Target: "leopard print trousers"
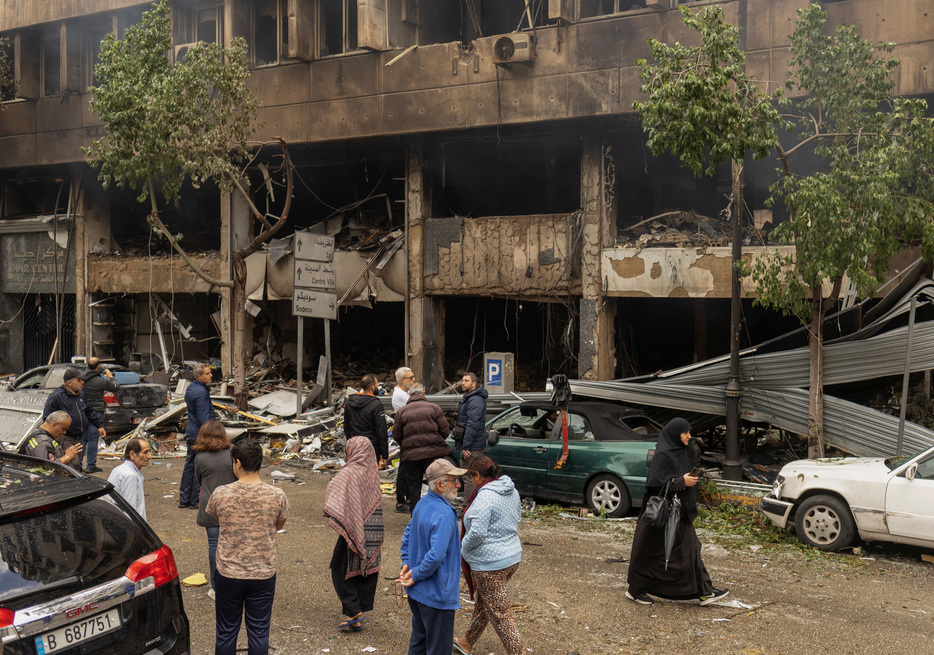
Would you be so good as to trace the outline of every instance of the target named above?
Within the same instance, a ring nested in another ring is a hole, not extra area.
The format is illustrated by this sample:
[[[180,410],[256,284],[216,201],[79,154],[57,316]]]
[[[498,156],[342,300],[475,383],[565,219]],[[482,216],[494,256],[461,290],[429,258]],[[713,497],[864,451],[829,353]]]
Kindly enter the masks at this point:
[[[507,583],[519,567],[518,563],[504,569],[495,571],[471,571],[476,593],[476,601],[473,616],[464,639],[471,644],[476,644],[488,623],[492,622],[493,627],[505,647],[507,655],[518,655],[524,652],[521,636],[508,597]]]

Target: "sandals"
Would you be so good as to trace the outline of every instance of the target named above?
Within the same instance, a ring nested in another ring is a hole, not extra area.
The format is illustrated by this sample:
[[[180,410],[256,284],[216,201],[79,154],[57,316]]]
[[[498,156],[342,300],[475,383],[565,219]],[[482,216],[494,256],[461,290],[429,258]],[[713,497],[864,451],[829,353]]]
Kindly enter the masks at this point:
[[[471,655],[472,651],[467,651],[463,649],[460,645],[459,638],[454,636],[453,646],[454,650],[462,655]]]
[[[362,614],[357,617],[346,619],[338,625],[339,630],[345,630],[349,629],[355,631],[362,631],[362,625],[359,625],[365,618]]]

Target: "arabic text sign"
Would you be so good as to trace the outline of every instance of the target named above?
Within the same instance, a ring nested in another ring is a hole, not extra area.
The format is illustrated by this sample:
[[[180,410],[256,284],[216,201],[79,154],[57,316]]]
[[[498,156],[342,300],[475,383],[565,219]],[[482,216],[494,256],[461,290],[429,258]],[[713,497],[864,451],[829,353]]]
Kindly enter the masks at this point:
[[[334,264],[321,261],[304,261],[295,259],[293,286],[297,288],[307,288],[328,290],[332,290],[336,288],[336,274]]]
[[[297,316],[337,320],[337,298],[336,294],[310,290],[295,287],[293,291],[293,314]]]
[[[51,293],[62,290],[63,282],[65,293],[75,293],[75,256],[67,257],[66,250],[56,245],[46,233],[22,233],[0,236],[0,292],[9,293]]]
[[[295,237],[294,256],[295,260],[307,260],[323,262],[333,262],[335,242],[334,238],[326,235],[315,234],[305,231],[300,231],[295,233]]]

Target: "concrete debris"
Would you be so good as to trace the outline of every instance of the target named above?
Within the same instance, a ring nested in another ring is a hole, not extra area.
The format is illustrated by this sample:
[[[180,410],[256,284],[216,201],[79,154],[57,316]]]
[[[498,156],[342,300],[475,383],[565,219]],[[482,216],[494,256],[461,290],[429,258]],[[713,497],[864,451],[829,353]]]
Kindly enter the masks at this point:
[[[650,218],[622,230],[617,245],[630,248],[659,247],[675,247],[679,248],[698,247],[721,247],[729,245],[732,241],[732,228],[728,216],[712,218],[697,214],[693,209],[689,211],[671,211]],[[743,237],[744,245],[765,245],[767,231],[745,223],[743,229]],[[764,227],[771,227],[770,223]]]

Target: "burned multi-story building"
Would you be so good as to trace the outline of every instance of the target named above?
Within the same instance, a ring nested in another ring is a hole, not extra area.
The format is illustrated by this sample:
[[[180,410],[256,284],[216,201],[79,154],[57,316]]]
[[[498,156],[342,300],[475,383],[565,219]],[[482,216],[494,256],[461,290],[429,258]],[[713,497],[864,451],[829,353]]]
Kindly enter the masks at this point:
[[[333,332],[335,357],[394,366],[407,362],[434,390],[465,368],[479,369],[479,352],[510,351],[536,387],[552,372],[602,380],[657,370],[724,353],[728,349],[730,280],[729,165],[712,178],[696,178],[672,156],[652,156],[632,103],[641,97],[637,58],[650,58],[649,37],[669,42],[690,37],[672,0],[176,0],[171,3],[175,58],[192,42],[247,40],[253,68],[249,83],[262,104],[259,138],[282,137],[289,145],[297,176],[287,228],[279,236],[314,226],[337,237],[338,322]],[[0,115],[0,372],[10,372],[76,354],[145,361],[219,358],[225,371],[240,354],[232,351],[231,293],[200,278],[150,230],[134,190],[104,189],[80,150],[104,132],[88,101],[100,40],[111,31],[119,38],[149,5],[132,0],[75,0],[47,3],[0,0],[0,34],[8,40],[16,81]],[[896,95],[929,96],[934,90],[934,18],[928,0],[848,0],[824,3],[832,24],[854,23],[866,38],[897,43]],[[203,270],[218,279],[229,278],[230,252],[250,229],[245,203],[215,187],[187,188],[162,218]],[[263,356],[293,356],[296,328],[291,314],[292,266],[283,243],[248,260],[252,339]],[[804,0],[730,0],[717,3],[743,34],[750,77],[782,84],[787,76],[788,36]],[[768,160],[746,166],[744,197],[750,219],[744,247],[754,254],[784,210],[765,206],[776,163]],[[745,301],[743,339],[760,340],[796,324]],[[276,214],[283,194],[257,169],[250,177],[254,205]],[[316,335],[306,350],[319,354],[321,337]]]

